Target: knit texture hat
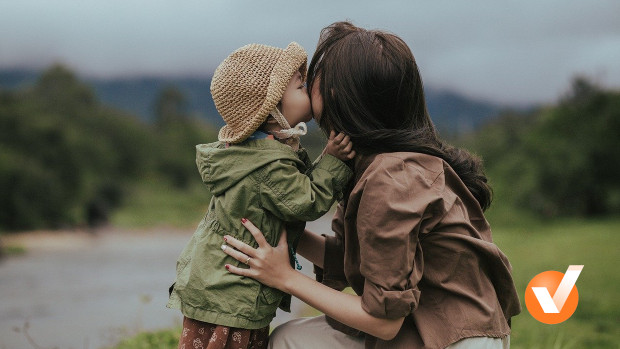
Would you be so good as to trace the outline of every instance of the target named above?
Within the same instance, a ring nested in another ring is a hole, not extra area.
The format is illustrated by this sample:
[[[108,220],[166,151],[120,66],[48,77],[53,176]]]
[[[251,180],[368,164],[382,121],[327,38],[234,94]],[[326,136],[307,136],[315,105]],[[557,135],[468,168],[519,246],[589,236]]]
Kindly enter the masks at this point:
[[[307,53],[298,43],[292,42],[285,49],[257,44],[250,44],[237,49],[226,58],[217,68],[212,79],[210,90],[216,107],[226,124],[219,132],[218,139],[223,142],[234,143],[242,142],[260,127],[270,113],[285,130],[291,128],[280,112],[273,112],[281,99],[290,80],[295,72],[301,71],[303,81],[306,75]]]

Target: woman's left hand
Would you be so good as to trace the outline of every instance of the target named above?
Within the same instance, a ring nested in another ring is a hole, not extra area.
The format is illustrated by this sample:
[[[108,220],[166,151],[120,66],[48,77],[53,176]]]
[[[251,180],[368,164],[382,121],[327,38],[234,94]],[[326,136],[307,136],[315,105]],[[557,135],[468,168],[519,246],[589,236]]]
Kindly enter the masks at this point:
[[[232,273],[253,278],[265,285],[279,289],[284,291],[284,283],[287,273],[296,273],[289,263],[289,255],[286,237],[286,231],[283,227],[279,242],[277,246],[273,247],[265,240],[264,236],[260,230],[248,220],[242,221],[242,224],[248,229],[255,239],[258,244],[258,248],[254,248],[228,235],[224,236],[224,243],[222,246],[223,251],[235,259],[249,266],[249,268],[241,268],[227,264],[225,268]]]

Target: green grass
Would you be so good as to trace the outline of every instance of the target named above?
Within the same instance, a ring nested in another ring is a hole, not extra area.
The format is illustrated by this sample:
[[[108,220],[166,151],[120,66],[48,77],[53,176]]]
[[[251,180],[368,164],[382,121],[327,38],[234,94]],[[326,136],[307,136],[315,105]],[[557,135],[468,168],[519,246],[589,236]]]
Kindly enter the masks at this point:
[[[159,226],[171,226],[181,228],[195,227],[204,215],[209,203],[210,195],[206,187],[200,182],[193,183],[186,189],[181,190],[164,181],[154,178],[147,178],[136,184],[124,203],[124,205],[112,214],[111,223],[115,226],[125,228],[147,228]]]
[[[1,250],[0,252],[0,256],[15,256],[22,255],[26,253],[26,248],[22,246],[16,246],[10,245],[8,246],[0,246]]]
[[[620,244],[620,219],[616,218],[587,220],[579,219],[564,219],[551,222],[535,224],[527,228],[516,221],[514,227],[507,225],[495,228],[493,233],[496,244],[507,254],[513,267],[513,275],[523,308],[523,312],[513,320],[512,348],[620,348],[620,303],[617,292],[620,285],[620,275],[615,268],[618,258],[617,248]],[[563,323],[552,325],[543,324],[535,320],[527,311],[524,301],[524,292],[529,281],[537,274],[547,270],[565,271],[569,264],[583,264],[584,268],[577,282],[579,293],[579,305],[572,317]]]
[[[181,327],[173,329],[141,333],[133,337],[123,340],[113,347],[113,349],[172,349],[177,348],[181,332]]]

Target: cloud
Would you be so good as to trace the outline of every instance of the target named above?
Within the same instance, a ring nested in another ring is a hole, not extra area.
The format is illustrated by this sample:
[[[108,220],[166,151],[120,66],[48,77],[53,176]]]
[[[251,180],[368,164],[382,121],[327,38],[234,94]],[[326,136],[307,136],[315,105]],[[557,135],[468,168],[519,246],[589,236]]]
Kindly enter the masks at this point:
[[[500,2],[488,0],[452,1],[445,0],[427,1],[291,1],[188,0],[180,2],[153,0],[71,1],[20,0],[0,2],[0,67],[43,67],[57,61],[64,62],[85,75],[112,76],[145,74],[156,75],[210,75],[217,65],[228,53],[247,43],[256,42],[283,47],[296,40],[312,54],[321,28],[337,20],[351,19],[357,25],[388,30],[402,37],[412,48],[427,85],[456,90],[471,96],[513,103],[549,102],[553,100],[567,88],[573,74],[588,74],[611,86],[620,87],[620,23],[616,18],[620,10],[620,3],[613,1],[581,0],[568,2],[559,0],[541,1]]]

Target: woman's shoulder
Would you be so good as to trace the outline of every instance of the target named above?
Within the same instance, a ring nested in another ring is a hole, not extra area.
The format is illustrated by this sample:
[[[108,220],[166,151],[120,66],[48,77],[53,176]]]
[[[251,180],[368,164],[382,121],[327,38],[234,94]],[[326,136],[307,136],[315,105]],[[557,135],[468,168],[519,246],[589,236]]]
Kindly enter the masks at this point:
[[[388,153],[382,153],[371,156],[359,162],[364,168],[363,170],[364,176],[377,176],[398,177],[402,176],[409,177],[422,177],[428,181],[433,182],[444,173],[444,162],[441,158],[426,154],[414,152],[392,152]]]

